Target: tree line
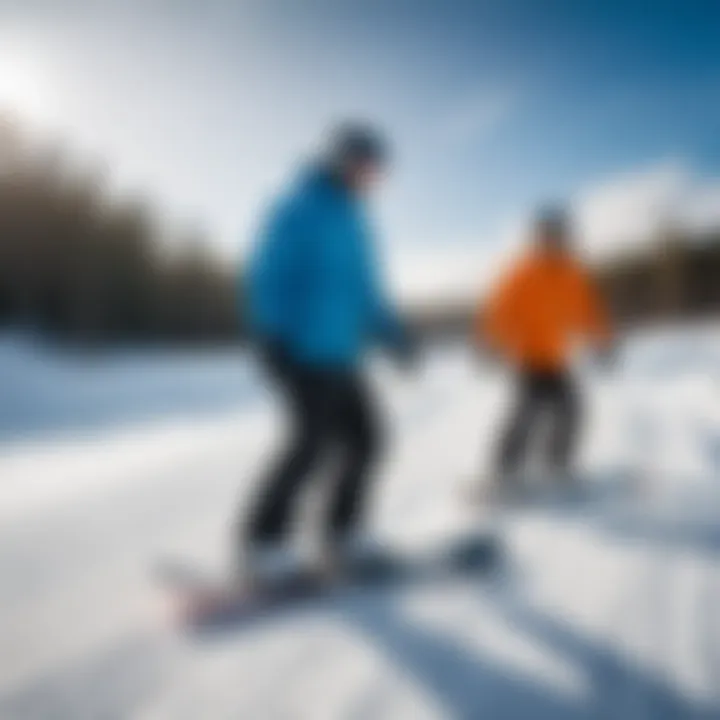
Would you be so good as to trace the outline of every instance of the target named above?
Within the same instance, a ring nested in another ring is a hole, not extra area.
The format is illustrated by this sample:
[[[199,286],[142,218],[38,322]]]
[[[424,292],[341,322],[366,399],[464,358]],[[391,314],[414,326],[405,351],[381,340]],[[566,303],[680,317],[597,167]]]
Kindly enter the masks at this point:
[[[598,264],[592,268],[600,289],[608,304],[615,323],[620,327],[627,329],[670,322],[674,323],[720,317],[720,228],[710,228],[699,231],[667,227],[652,243],[642,249]],[[446,305],[439,304],[415,314],[415,324],[424,335],[467,336],[477,311],[474,304],[464,301]]]
[[[212,256],[205,238],[197,233],[171,236],[158,220],[153,208],[141,198],[119,198],[108,190],[102,173],[80,167],[60,145],[44,146],[21,132],[19,126],[0,117],[0,326],[31,327],[62,341],[85,344],[104,344],[125,342],[208,343],[234,341],[243,334],[236,269]],[[677,229],[666,231],[650,249],[606,263],[595,270],[617,320],[628,325],[720,314],[720,229],[692,235]],[[468,304],[449,307],[437,306],[409,313],[414,325],[426,334],[466,334],[473,310]]]
[[[146,200],[117,197],[108,190],[101,173],[79,167],[61,146],[44,146],[21,132],[16,124],[0,118],[0,325],[35,328],[60,340],[87,344],[118,342],[213,342],[237,338],[239,327],[235,271],[209,253],[204,237],[196,233],[170,238]]]
[[[603,264],[596,269],[599,283],[609,301],[613,314],[619,323],[630,327],[670,321],[688,321],[720,316],[720,228],[711,228],[694,232],[677,228],[668,228],[663,231],[650,248]]]

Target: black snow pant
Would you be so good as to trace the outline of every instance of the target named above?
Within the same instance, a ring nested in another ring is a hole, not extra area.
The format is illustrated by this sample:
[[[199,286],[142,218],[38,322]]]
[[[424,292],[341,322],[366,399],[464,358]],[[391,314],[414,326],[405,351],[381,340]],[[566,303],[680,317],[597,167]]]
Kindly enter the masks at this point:
[[[322,462],[332,453],[336,475],[331,486],[324,519],[324,539],[331,543],[341,541],[362,522],[368,494],[372,465],[378,453],[379,435],[375,412],[368,388],[357,370],[320,369],[303,365],[286,358],[268,363],[271,374],[285,398],[290,421],[289,439],[261,482],[245,532],[245,540],[250,543],[285,541],[302,491],[316,476]]]
[[[542,461],[560,471],[567,470],[573,458],[580,424],[580,407],[575,383],[569,371],[544,371],[526,370],[519,373],[517,388],[518,396],[508,424],[500,440],[496,463],[501,476],[512,475],[525,461],[534,434],[545,420],[548,424]]]

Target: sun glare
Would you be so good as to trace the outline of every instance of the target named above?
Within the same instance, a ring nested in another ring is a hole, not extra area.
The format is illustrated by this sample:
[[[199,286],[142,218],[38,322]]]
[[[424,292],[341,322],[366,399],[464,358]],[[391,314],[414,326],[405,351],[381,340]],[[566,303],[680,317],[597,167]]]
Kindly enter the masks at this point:
[[[35,122],[48,121],[51,112],[50,88],[42,70],[37,64],[23,57],[11,57],[0,53],[0,113],[8,112],[21,118]]]

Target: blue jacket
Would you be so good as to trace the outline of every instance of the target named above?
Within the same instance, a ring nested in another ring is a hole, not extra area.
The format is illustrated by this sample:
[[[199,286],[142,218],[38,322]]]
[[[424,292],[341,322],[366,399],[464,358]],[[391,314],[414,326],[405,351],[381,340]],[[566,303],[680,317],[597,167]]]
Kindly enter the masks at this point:
[[[250,330],[259,337],[276,342],[295,360],[312,365],[342,366],[355,364],[373,341],[397,346],[404,340],[401,326],[388,304],[379,283],[375,253],[362,202],[349,194],[325,172],[318,169],[305,175],[294,189],[274,207],[251,256],[245,277],[245,294]]]

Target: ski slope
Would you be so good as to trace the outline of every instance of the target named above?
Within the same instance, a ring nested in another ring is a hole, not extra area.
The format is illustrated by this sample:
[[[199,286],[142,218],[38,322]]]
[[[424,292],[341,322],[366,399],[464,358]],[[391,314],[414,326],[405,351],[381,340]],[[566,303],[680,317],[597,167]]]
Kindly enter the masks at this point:
[[[642,502],[609,501],[584,510],[538,509],[517,514],[505,525],[512,559],[501,574],[487,579],[352,593],[289,610],[207,637],[181,636],[170,627],[150,571],[157,558],[173,552],[217,568],[228,558],[228,531],[252,492],[252,480],[277,439],[279,419],[271,402],[239,402],[200,413],[170,411],[121,423],[102,423],[85,435],[42,432],[0,445],[0,719],[270,719],[527,718],[557,720],[576,718],[720,718],[720,331],[705,329],[644,336],[631,342],[613,376],[587,371],[589,421],[582,456],[583,470],[598,483],[632,475],[642,490]],[[477,365],[462,350],[437,349],[415,379],[380,368],[376,379],[385,399],[391,448],[377,484],[374,530],[384,540],[415,547],[476,521],[460,501],[458,487],[485,466],[496,426],[508,399],[505,378]]]

